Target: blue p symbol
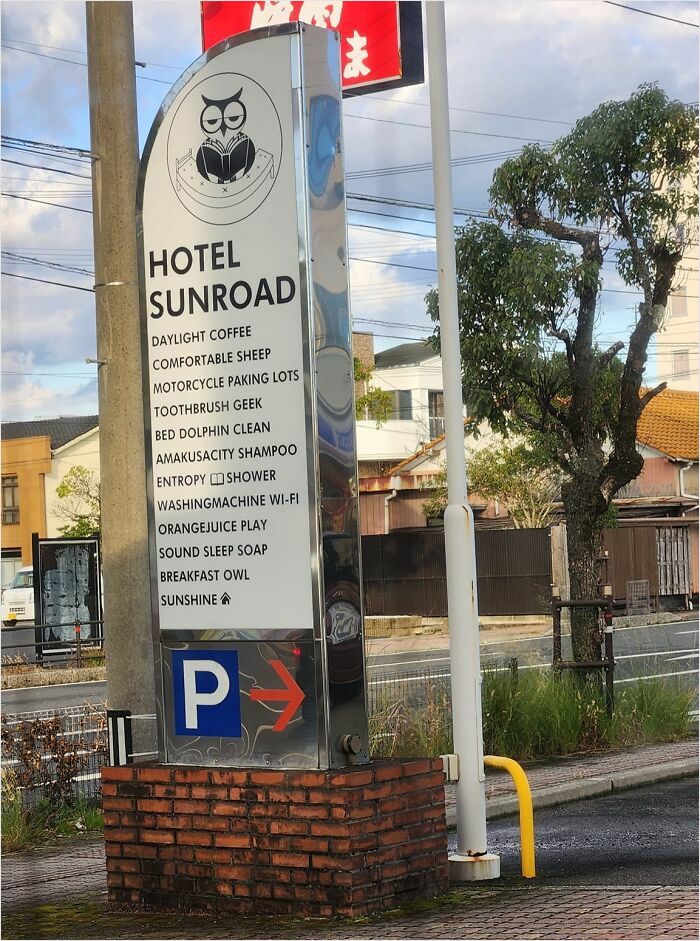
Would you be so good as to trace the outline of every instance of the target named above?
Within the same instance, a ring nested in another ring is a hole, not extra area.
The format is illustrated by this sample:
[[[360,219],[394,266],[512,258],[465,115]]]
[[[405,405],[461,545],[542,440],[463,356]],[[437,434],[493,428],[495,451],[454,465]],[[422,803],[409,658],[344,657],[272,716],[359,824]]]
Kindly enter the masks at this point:
[[[240,691],[237,650],[173,650],[172,655],[173,693],[175,712],[175,731],[177,735],[193,735],[237,738],[241,736],[240,701]]]

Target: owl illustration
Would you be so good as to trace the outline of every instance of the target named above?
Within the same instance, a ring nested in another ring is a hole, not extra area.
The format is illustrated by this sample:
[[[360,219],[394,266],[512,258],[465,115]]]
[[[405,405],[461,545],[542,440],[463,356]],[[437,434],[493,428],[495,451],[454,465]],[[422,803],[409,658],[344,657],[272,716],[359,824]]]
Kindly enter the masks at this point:
[[[241,100],[242,88],[236,94],[225,99],[211,99],[202,95],[204,106],[200,116],[200,127],[207,136],[197,152],[196,163],[198,171],[202,177],[208,181],[223,184],[232,182],[240,178],[249,171],[255,159],[255,146],[249,137],[241,131],[247,119],[247,109]]]

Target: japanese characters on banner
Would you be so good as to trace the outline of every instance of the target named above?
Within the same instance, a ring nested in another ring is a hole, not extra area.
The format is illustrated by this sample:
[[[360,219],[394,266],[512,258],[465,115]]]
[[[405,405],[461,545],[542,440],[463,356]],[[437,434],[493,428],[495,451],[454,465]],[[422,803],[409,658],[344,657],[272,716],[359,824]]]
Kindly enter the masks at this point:
[[[420,3],[376,2],[304,0],[297,2],[286,0],[258,0],[258,2],[202,2],[202,30],[204,51],[227,37],[249,30],[297,21],[339,31],[342,37],[341,60],[343,90],[370,86],[367,90],[376,90],[375,86],[390,87],[422,81],[422,38],[420,30]],[[411,50],[406,50],[406,25],[401,22],[400,7],[412,7],[410,19],[414,28],[411,32]]]

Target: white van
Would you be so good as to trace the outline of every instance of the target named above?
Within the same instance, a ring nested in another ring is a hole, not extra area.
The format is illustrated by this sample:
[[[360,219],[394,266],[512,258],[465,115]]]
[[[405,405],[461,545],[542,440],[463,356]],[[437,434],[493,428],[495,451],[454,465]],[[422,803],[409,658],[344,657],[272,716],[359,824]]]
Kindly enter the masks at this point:
[[[33,568],[29,566],[18,570],[9,586],[2,593],[2,600],[0,604],[0,619],[3,625],[9,627],[21,621],[34,621],[34,605]]]

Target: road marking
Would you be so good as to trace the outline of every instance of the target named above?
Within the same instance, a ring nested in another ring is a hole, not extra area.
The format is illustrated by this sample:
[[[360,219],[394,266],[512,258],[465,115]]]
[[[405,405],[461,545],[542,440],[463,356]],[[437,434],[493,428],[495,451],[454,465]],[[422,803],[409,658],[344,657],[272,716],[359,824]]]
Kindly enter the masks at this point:
[[[551,640],[552,638],[552,632],[525,638],[518,638],[510,640],[494,641],[481,641],[479,646],[483,647],[509,645],[513,643],[525,643],[544,639]]]
[[[38,686],[18,687],[7,688],[2,690],[2,697],[4,698],[10,693],[31,690],[47,690],[54,689],[58,687],[65,687],[69,686],[75,688],[80,686],[98,684],[106,684],[106,680],[102,679],[101,680],[85,681],[81,681],[77,683],[72,683],[68,682],[64,683],[44,684]]]
[[[696,670],[676,671],[652,675],[635,676],[635,677],[624,679],[616,679],[614,684],[622,683],[637,682],[642,680],[646,680],[692,674],[696,674],[700,671]]]
[[[389,685],[401,683],[406,683],[417,680],[417,678],[413,676],[407,675],[390,679],[374,680],[369,682],[367,686],[385,685]],[[450,672],[447,673],[431,674],[429,679],[444,678],[450,677]]]
[[[641,653],[614,656],[615,661],[622,660],[640,658],[645,658],[660,657],[669,654],[688,654],[693,653],[697,656],[698,652],[698,648],[688,648],[684,649],[673,649],[661,651],[654,650]]]
[[[688,648],[684,649],[674,649],[658,651],[657,650],[640,653],[615,656],[615,661],[638,658],[649,658],[657,656],[664,656],[671,653],[680,654],[691,654],[698,655],[698,648]],[[390,661],[376,664],[372,664],[369,668],[375,671],[383,667],[393,666],[400,667],[417,664],[420,665],[431,663],[450,662],[450,657],[441,657],[422,660],[404,661]],[[549,665],[549,661],[543,661],[536,664],[523,664],[519,665],[519,669],[529,669],[545,665]],[[510,666],[496,668],[496,671],[510,670]]]
[[[552,631],[548,633],[531,637],[511,640],[493,641],[482,641],[480,646],[484,647],[493,646],[507,646],[512,643],[525,643],[543,639],[552,640]],[[662,628],[667,629],[676,625],[681,625],[688,622],[680,621],[678,622],[664,622],[657,624],[635,625],[628,626],[614,627],[614,633],[631,630],[641,630],[655,628]],[[688,633],[698,633],[698,628],[692,631],[673,632],[677,634]],[[561,637],[571,637],[570,632],[564,632]]]
[[[446,661],[451,661],[449,656],[445,657],[408,661],[390,661],[369,665],[369,669],[377,669],[381,667],[390,666],[394,665],[399,666],[418,664],[435,663]]]
[[[415,681],[420,678],[413,675],[409,672],[392,679],[384,679],[369,681],[368,686],[393,684],[400,683],[407,683]],[[524,664],[519,667],[520,670],[535,669],[543,669],[550,668],[551,664],[546,662],[531,664]],[[499,672],[510,672],[512,667],[508,666],[491,668],[487,666],[482,668],[482,672],[492,673]],[[444,673],[437,673],[428,675],[430,679],[443,678],[451,677],[451,671]]]

